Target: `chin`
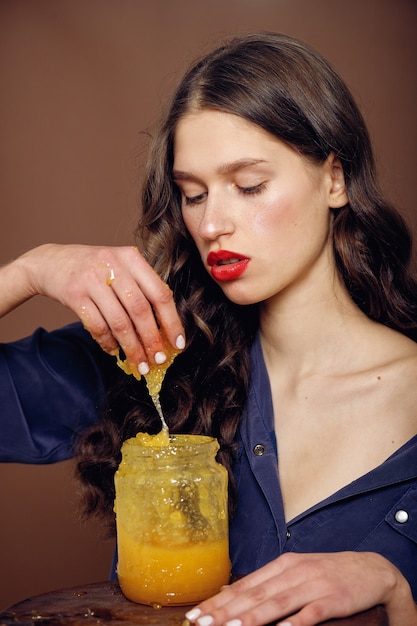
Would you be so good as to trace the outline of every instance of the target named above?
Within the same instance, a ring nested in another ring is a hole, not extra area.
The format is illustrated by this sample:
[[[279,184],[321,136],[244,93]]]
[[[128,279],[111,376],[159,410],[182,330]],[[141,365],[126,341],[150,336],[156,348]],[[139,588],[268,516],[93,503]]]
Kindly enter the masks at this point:
[[[248,294],[246,289],[245,291],[231,287],[224,286],[222,289],[225,295],[229,300],[235,304],[245,306],[257,304],[263,301],[263,299],[255,297],[253,294]]]

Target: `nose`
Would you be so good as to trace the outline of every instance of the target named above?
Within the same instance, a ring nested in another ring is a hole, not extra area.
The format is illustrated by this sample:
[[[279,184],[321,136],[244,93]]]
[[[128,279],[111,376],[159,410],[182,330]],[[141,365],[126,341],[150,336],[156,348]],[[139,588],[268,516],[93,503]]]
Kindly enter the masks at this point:
[[[234,231],[234,225],[230,209],[227,208],[227,204],[220,198],[209,194],[204,207],[204,211],[201,217],[198,230],[200,237],[207,240],[216,240],[220,235],[229,234]]]

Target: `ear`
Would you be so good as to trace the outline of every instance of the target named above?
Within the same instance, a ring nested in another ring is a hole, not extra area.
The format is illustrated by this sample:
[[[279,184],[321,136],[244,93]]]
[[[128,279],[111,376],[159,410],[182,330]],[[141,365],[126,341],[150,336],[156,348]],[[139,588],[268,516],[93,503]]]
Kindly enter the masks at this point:
[[[328,168],[328,172],[330,177],[329,200],[329,208],[340,208],[348,203],[348,199],[345,182],[343,167],[339,158],[333,153],[331,153],[328,158],[326,164]]]

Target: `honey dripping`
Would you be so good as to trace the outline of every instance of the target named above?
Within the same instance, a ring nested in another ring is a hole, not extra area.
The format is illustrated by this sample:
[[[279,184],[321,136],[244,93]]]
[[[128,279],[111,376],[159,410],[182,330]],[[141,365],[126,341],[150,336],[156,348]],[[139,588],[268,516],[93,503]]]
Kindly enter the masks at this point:
[[[164,442],[167,446],[169,442],[169,430],[163,414],[160,399],[160,393],[165,375],[168,368],[172,363],[179,352],[168,344],[168,342],[164,341],[166,360],[163,364],[151,364],[148,374],[144,375],[147,387],[151,398],[160,418],[162,426],[161,433],[162,438],[160,443]],[[112,354],[117,358],[117,365],[128,375],[133,375],[138,381],[142,377],[138,372],[136,367],[131,365],[127,360],[122,360],[118,350]]]

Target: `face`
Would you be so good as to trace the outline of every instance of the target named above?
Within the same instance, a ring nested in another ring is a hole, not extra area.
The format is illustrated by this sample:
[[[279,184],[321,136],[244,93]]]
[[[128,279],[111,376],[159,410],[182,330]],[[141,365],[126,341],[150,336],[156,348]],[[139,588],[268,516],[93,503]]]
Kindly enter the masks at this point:
[[[178,124],[175,135],[173,176],[182,196],[182,211],[184,222],[198,249],[206,269],[231,300],[240,304],[250,304],[281,298],[324,278],[325,273],[333,274],[330,234],[330,207],[341,206],[346,203],[342,169],[332,155],[322,164],[312,164],[281,141],[245,119],[226,113],[209,110],[203,110],[186,115]]]

